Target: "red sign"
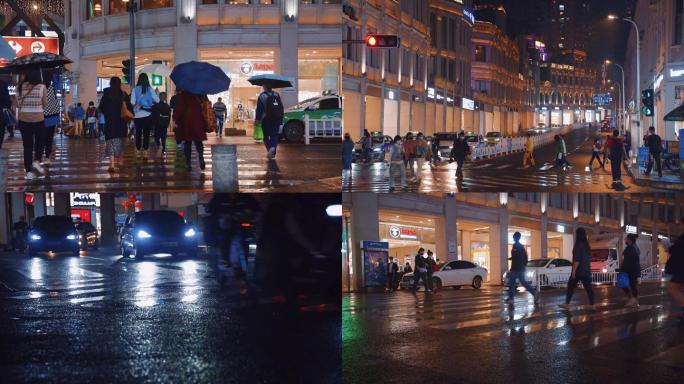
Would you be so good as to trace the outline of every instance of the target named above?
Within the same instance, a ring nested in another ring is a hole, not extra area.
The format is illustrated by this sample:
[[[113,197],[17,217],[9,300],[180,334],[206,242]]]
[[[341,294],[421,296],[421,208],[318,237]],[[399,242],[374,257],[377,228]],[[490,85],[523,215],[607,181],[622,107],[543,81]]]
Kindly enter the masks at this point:
[[[34,201],[34,194],[32,193],[25,193],[25,203],[28,205],[33,205]]]
[[[405,238],[417,239],[417,230],[413,228],[409,228],[403,227],[400,230],[400,237]]]
[[[3,36],[3,38],[14,50],[16,54],[16,57],[26,56],[35,53],[41,53],[46,52],[48,53],[59,54],[59,45],[57,37],[33,37],[11,36]]]
[[[71,209],[71,215],[72,219],[76,220],[79,219],[84,222],[91,222],[91,210],[89,209]]]

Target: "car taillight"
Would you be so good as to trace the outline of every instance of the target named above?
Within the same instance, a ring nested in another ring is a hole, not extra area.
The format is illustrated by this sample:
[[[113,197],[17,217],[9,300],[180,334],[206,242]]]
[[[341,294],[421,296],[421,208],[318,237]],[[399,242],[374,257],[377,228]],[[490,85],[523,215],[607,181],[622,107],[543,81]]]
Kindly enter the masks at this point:
[[[241,223],[241,225],[240,223],[241,227],[246,228],[251,227],[251,223]]]

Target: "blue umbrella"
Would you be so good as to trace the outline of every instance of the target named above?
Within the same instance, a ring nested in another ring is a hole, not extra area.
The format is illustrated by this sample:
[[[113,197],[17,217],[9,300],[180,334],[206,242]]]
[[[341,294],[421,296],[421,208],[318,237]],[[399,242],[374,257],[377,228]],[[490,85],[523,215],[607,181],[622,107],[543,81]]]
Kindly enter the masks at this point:
[[[273,88],[282,88],[293,87],[292,83],[290,79],[284,76],[275,74],[261,74],[249,77],[248,81],[253,85],[261,86],[265,84],[269,84]]]
[[[221,68],[205,62],[190,61],[190,62],[180,64],[175,66],[170,75],[171,80],[173,81],[177,88],[195,94],[216,94],[228,90],[231,81]]]

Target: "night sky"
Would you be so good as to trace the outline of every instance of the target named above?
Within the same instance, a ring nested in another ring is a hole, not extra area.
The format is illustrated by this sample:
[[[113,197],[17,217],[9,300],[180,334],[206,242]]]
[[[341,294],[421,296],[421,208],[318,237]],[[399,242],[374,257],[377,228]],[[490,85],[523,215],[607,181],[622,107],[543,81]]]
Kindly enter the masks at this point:
[[[623,64],[630,24],[626,23],[606,20],[606,16],[612,13],[623,17],[627,16],[631,17],[636,4],[636,0],[585,0],[591,7],[590,19],[581,20],[581,25],[590,31],[589,61],[593,63],[600,63],[607,59],[611,59]],[[562,1],[544,0],[474,0],[474,4],[503,4],[506,9],[508,17],[508,34],[513,36],[521,34],[538,34],[539,25],[545,22],[544,13],[540,10],[545,6],[549,6],[553,2],[560,5]]]

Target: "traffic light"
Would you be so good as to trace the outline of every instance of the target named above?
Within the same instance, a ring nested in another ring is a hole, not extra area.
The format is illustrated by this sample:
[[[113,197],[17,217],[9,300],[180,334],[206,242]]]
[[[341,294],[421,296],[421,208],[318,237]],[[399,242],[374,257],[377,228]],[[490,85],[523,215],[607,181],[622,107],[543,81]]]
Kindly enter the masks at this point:
[[[123,78],[122,82],[125,84],[129,84],[130,68],[130,59],[127,59],[122,61],[123,69],[122,67]]]
[[[395,35],[383,35],[371,34],[366,36],[366,46],[372,48],[396,48],[400,46],[400,38]]]
[[[646,116],[653,116],[654,112],[654,89],[647,89],[642,92],[642,113]]]

